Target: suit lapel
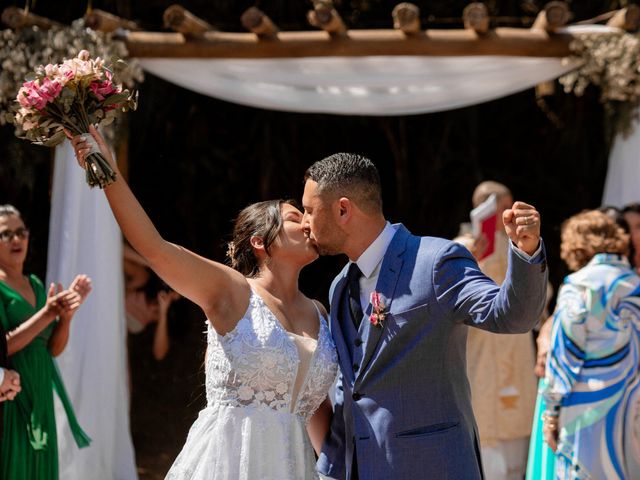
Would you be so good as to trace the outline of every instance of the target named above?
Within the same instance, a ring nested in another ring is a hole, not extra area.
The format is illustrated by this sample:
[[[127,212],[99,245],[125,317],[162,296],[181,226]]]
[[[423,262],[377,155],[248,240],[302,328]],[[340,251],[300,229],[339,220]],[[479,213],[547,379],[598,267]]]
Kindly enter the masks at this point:
[[[391,242],[383,259],[376,287],[376,291],[382,296],[384,303],[384,311],[388,313],[390,309],[396,287],[404,261],[402,255],[405,250],[406,243],[410,235],[407,229],[403,225],[399,225],[398,229]],[[372,307],[369,303],[360,329],[363,334],[364,350],[362,365],[358,373],[359,379],[365,371],[377,347],[383,332],[386,328],[387,322],[383,321],[381,326],[375,326],[370,323],[369,317],[372,312]],[[371,291],[366,294],[370,295]]]
[[[347,346],[340,320],[340,314],[342,307],[341,302],[344,291],[346,287],[346,269],[342,277],[336,284],[333,293],[331,300],[330,318],[331,324],[331,331],[338,354],[338,358],[341,365],[341,370],[344,376],[352,383],[354,379],[351,361],[351,356]]]

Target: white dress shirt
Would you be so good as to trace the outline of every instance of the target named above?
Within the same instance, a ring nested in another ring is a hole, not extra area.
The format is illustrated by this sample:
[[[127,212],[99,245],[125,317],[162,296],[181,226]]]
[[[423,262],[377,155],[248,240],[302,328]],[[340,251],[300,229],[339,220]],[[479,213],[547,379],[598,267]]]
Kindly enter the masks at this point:
[[[366,313],[366,310],[370,302],[370,294],[375,291],[383,259],[386,252],[397,230],[398,225],[391,225],[388,221],[379,235],[360,256],[355,262],[362,273],[359,283],[360,289],[360,302],[362,307],[362,311]]]
[[[0,366],[0,383],[1,385],[4,380],[5,372],[4,368],[1,368]]]
[[[375,291],[383,259],[386,252],[400,224],[392,225],[387,221],[385,227],[379,235],[360,256],[355,262],[362,273],[359,283],[360,289],[360,302],[364,314],[369,306],[371,293]],[[531,256],[513,244],[513,242],[509,242],[513,251],[524,260],[528,262],[532,262],[537,259],[541,252],[542,248],[542,241],[536,250]]]

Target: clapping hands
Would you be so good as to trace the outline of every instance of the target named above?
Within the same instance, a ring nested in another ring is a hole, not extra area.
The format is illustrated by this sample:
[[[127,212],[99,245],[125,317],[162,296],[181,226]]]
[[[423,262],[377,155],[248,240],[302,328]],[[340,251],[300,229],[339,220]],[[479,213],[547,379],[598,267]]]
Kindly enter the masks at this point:
[[[65,320],[69,321],[90,293],[92,288],[90,278],[85,275],[77,275],[67,289],[63,289],[61,284],[51,284],[49,289],[48,296],[45,308],[55,316],[59,316],[61,320]]]

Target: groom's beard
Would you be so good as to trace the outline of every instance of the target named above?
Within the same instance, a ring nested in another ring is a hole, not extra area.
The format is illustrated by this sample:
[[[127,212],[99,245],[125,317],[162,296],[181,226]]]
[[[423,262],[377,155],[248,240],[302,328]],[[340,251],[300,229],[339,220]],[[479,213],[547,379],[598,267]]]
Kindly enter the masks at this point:
[[[317,243],[312,237],[312,240],[317,251],[320,256],[329,256],[338,255],[343,253],[342,244],[338,245],[334,243],[334,244],[324,244]]]

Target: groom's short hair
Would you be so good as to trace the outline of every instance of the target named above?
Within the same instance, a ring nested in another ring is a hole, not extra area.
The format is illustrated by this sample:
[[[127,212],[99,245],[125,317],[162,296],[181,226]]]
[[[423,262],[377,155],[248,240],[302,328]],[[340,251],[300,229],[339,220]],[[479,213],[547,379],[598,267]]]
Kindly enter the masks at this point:
[[[314,163],[305,172],[304,181],[311,180],[318,183],[317,191],[319,194],[332,196],[336,198],[345,197],[353,201],[364,211],[368,213],[376,213],[382,211],[382,204],[380,179],[377,169],[371,160],[363,156],[350,153],[336,153]]]

